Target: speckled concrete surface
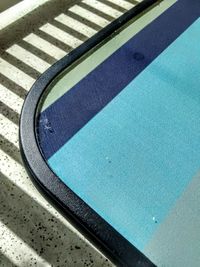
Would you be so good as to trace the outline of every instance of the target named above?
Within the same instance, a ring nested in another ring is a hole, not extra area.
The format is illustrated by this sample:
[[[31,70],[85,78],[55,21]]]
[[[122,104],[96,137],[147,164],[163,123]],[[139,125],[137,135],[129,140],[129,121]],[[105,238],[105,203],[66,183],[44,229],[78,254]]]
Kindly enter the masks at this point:
[[[100,266],[104,267],[114,266],[93,247],[82,235],[47,202],[35,188],[24,169],[19,152],[18,135],[19,114],[26,94],[39,75],[55,62],[121,14],[133,6],[136,1],[114,0],[99,1],[93,0],[74,1],[60,0],[50,0],[14,23],[0,31],[0,139],[0,233],[0,266],[25,266],[37,266],[41,267],[52,266]]]

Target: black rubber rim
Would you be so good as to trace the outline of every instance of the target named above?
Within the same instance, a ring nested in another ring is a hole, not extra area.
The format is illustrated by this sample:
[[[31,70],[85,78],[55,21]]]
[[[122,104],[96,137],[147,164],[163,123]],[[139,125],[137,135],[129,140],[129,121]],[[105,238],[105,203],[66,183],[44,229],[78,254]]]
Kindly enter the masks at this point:
[[[60,60],[48,69],[35,83],[32,87],[24,103],[20,120],[20,148],[23,160],[28,173],[35,183],[38,188],[67,218],[71,220],[74,225],[97,247],[112,261],[119,266],[155,266],[151,261],[121,235],[71,190],[54,174],[47,164],[40,151],[36,136],[36,115],[38,104],[44,92],[50,83],[64,70],[85,54],[126,23],[140,13],[152,5],[160,2],[160,0],[144,0],[143,2],[134,7],[119,18],[114,21],[76,49]]]

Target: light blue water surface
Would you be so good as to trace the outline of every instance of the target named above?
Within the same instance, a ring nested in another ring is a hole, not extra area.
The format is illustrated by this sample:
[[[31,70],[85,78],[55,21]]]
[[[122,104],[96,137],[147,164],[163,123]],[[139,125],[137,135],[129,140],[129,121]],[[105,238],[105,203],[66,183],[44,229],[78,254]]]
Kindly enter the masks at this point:
[[[77,194],[135,246],[142,250],[157,228],[162,222],[192,178],[200,167],[200,20],[198,20],[155,60],[98,114],[55,154],[49,160],[49,164],[56,174]]]

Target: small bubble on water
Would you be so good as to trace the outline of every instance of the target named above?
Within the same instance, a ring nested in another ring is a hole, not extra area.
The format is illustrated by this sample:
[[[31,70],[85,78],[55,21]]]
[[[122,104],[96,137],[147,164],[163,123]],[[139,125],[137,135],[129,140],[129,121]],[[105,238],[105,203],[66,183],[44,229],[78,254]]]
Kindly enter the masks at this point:
[[[152,218],[154,222],[154,223],[158,223],[158,222],[154,216],[152,217],[154,218]]]

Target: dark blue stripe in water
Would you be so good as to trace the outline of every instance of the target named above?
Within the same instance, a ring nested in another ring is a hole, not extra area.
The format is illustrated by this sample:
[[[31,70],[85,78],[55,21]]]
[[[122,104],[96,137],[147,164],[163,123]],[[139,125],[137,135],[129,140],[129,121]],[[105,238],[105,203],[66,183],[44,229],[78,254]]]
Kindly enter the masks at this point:
[[[100,65],[83,79],[69,91],[56,101],[41,114],[38,132],[42,150],[46,159],[48,159],[74,135],[90,120],[100,111],[128,84],[142,71],[165,49],[198,18],[200,17],[200,0],[180,0],[170,8],[148,26],[131,39]],[[46,129],[45,126],[48,119],[53,132]]]

